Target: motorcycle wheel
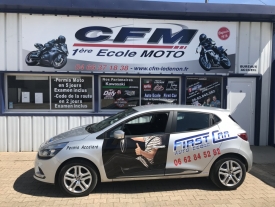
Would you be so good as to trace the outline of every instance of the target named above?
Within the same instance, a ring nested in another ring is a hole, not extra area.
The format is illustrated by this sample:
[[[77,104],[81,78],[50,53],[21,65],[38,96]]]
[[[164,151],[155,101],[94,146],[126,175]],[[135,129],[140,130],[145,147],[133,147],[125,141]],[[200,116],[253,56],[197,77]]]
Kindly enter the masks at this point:
[[[27,56],[26,55],[25,61],[28,66],[32,66],[37,65],[39,61],[36,61],[35,59],[35,61],[30,58],[30,54],[31,55],[38,52],[35,51],[30,52]]]
[[[210,71],[211,70],[211,66],[212,66],[210,62],[208,62],[210,61],[206,62],[205,56],[200,56],[199,61],[200,66],[206,71]]]
[[[227,58],[229,57],[224,56],[221,61],[220,64],[224,69],[229,69],[231,67],[231,63],[229,59]]]
[[[58,55],[54,58],[53,63],[52,63],[55,69],[60,69],[66,65],[67,61],[67,56],[63,54],[60,54]],[[58,57],[60,60],[59,62]],[[60,55],[62,57],[59,57]]]

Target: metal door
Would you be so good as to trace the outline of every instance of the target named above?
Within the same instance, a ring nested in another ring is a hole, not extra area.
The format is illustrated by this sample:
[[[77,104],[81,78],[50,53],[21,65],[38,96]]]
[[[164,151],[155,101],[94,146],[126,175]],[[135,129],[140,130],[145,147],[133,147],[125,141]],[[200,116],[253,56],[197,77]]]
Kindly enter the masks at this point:
[[[256,79],[254,78],[228,78],[227,95],[227,108],[231,111],[231,115],[242,128],[247,132],[248,136],[248,140],[251,145],[254,145],[254,136],[255,114],[255,107],[256,85]]]

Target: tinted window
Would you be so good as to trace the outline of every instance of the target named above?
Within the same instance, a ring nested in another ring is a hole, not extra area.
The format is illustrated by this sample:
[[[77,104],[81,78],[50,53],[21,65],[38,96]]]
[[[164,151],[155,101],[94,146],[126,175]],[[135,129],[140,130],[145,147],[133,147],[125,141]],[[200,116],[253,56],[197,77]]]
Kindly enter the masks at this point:
[[[221,121],[221,120],[218,116],[214,115],[213,117],[216,124],[217,123]]]
[[[125,135],[144,135],[165,133],[166,127],[168,120],[169,115],[168,111],[163,113],[159,113],[142,115],[128,121],[123,124],[116,127],[107,132],[107,137],[109,138],[113,138],[113,133],[117,130],[123,130],[125,133]]]
[[[210,117],[210,124],[211,126],[215,125],[221,121],[221,119],[217,116],[213,114],[211,114]]]
[[[188,112],[178,112],[177,117],[176,132],[184,132],[189,131],[200,130],[205,129],[209,127],[209,114],[200,113]]]

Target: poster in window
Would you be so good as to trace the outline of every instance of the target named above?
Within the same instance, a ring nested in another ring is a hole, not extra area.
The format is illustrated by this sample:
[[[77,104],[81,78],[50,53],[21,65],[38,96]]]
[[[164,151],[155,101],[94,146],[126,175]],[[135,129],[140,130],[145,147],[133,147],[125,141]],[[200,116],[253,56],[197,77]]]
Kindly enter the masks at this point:
[[[101,109],[124,109],[137,106],[139,105],[139,90],[140,80],[139,78],[125,77],[102,77],[101,80]]]
[[[35,93],[35,104],[43,104],[43,93]]]
[[[22,103],[30,103],[30,92],[22,92]]]
[[[142,78],[141,81],[141,92],[142,90],[141,97],[141,105],[162,104],[178,104],[179,102],[179,79],[177,78],[163,78],[159,77],[161,78]]]
[[[187,77],[186,98],[186,104],[188,105],[192,105],[210,107],[214,107],[221,108],[221,104],[222,94],[221,92],[222,78],[210,77]]]
[[[55,76],[57,77],[52,77],[51,82],[52,107],[52,109],[64,110],[69,109],[80,110],[84,110],[93,109],[93,99],[92,88],[93,84],[92,81],[92,77],[78,76],[71,76],[65,77]]]

